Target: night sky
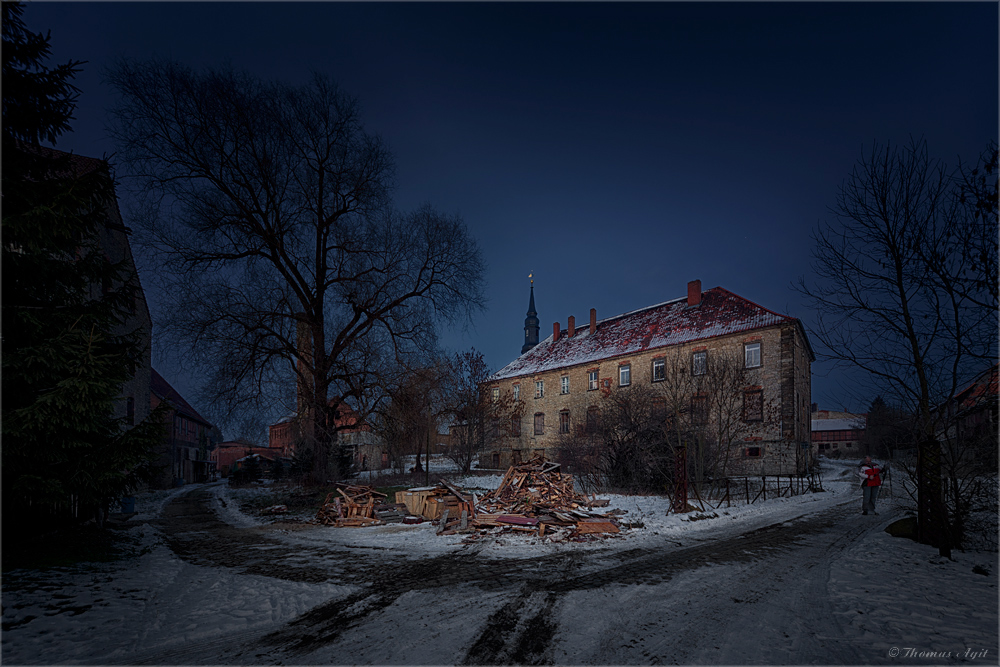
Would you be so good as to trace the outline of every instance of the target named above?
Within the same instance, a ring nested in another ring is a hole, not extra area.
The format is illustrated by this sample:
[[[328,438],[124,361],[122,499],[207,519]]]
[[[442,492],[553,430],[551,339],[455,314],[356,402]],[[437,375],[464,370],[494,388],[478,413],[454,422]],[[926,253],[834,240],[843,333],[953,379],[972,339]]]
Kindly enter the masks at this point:
[[[932,156],[972,162],[998,131],[998,3],[641,3],[637,4],[143,3],[29,3],[24,16],[30,30],[52,32],[53,62],[88,60],[76,82],[82,90],[73,131],[56,146],[98,158],[116,151],[104,128],[114,94],[100,71],[118,57],[167,57],[195,67],[229,64],[262,77],[304,83],[313,70],[328,74],[360,100],[367,129],[382,134],[396,154],[398,174],[397,206],[407,210],[427,201],[443,212],[462,214],[487,263],[488,309],[465,331],[443,331],[442,343],[452,350],[478,348],[495,370],[518,356],[532,271],[542,337],[571,314],[584,321],[594,306],[600,319],[686,295],[687,281],[700,278],[704,289],[720,286],[810,325],[814,315],[790,285],[801,275],[810,280],[811,234],[834,203],[838,187],[872,141],[898,143],[925,136]],[[865,410],[849,378],[821,361],[814,364],[813,399],[821,408]],[[154,366],[189,399],[197,393],[198,373],[159,353],[154,339]],[[135,247],[142,277],[154,270]],[[129,191],[119,186],[123,213],[128,209]],[[146,290],[155,321],[158,295]]]

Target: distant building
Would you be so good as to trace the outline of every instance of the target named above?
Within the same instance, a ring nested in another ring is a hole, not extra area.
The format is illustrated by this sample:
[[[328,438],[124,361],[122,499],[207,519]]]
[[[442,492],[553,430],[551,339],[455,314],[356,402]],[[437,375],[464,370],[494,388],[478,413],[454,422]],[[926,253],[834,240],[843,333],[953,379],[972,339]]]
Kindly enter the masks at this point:
[[[360,420],[357,414],[351,407],[335,398],[329,400],[329,406],[336,406],[335,423],[337,427],[337,442],[340,447],[347,450],[358,469],[363,470],[383,469],[389,466],[389,458],[387,449],[382,441],[373,431],[370,425]],[[281,456],[293,456],[301,436],[298,418],[294,415],[290,415],[269,426],[269,450],[282,452]]]
[[[194,409],[159,373],[151,369],[151,382],[150,405],[155,409],[162,401],[167,401],[171,407],[164,419],[167,431],[159,462],[164,473],[154,486],[160,488],[167,488],[182,483],[204,482],[211,478],[215,466],[208,454],[221,438],[217,429]]]
[[[209,460],[213,462],[216,471],[223,477],[227,477],[234,463],[247,456],[257,455],[270,461],[274,461],[287,456],[279,448],[265,447],[256,447],[240,441],[227,441],[218,444],[216,448],[209,453]]]
[[[867,413],[858,414],[825,410],[813,410],[811,423],[813,454],[822,455],[828,458],[859,458],[864,455],[862,444],[866,427]]]
[[[726,475],[746,474],[804,472],[811,462],[809,416],[811,400],[811,364],[815,358],[800,320],[776,313],[718,286],[703,292],[700,280],[688,283],[687,296],[599,321],[593,308],[588,322],[578,326],[571,315],[564,330],[557,321],[550,336],[540,341],[532,284],[521,355],[486,381],[489,390],[524,404],[523,417],[480,458],[480,467],[502,468],[538,454],[555,460],[562,436],[590,430],[604,395],[632,385],[655,385],[666,378],[668,360],[684,359],[682,372],[699,374],[713,355],[727,353],[744,362],[751,381],[742,389],[742,418],[748,433],[727,461]],[[690,396],[693,411],[700,396]]]
[[[946,417],[947,429],[939,435],[939,439],[969,443],[995,441],[1000,427],[998,396],[998,372],[1000,364],[995,364],[982,373],[938,410],[943,411]]]

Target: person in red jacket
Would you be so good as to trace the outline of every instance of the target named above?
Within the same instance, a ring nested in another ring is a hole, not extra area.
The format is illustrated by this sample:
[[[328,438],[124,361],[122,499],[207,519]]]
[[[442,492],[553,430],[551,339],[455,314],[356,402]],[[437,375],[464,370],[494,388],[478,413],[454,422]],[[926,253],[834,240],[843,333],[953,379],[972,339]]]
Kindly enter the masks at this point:
[[[877,515],[875,507],[884,474],[883,469],[876,463],[872,462],[871,457],[867,456],[861,466],[858,473],[862,480],[861,484],[863,496],[862,514],[867,515],[871,510],[871,513]]]

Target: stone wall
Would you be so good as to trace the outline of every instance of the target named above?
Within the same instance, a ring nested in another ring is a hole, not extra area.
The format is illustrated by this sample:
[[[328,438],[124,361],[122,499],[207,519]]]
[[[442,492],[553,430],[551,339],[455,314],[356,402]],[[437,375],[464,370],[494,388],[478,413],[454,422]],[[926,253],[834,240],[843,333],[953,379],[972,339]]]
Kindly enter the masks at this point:
[[[810,357],[797,324],[790,324],[698,341],[689,344],[652,350],[500,381],[493,385],[506,394],[519,387],[519,400],[523,407],[519,437],[508,438],[482,455],[479,467],[495,467],[497,452],[501,469],[508,466],[519,456],[523,461],[538,453],[554,460],[561,440],[560,413],[569,414],[569,433],[577,433],[585,424],[588,408],[601,405],[603,394],[620,390],[620,371],[623,366],[629,366],[631,386],[655,386],[652,363],[659,358],[672,368],[682,363],[690,373],[692,353],[705,350],[710,358],[727,352],[744,359],[744,344],[761,342],[761,366],[748,371],[747,389],[757,387],[763,390],[764,420],[748,427],[745,444],[732,454],[731,474],[759,473],[762,467],[779,468],[784,472],[800,470],[808,463],[808,449],[801,450],[801,443],[809,443]],[[541,434],[535,434],[535,415],[542,415],[543,425]],[[596,370],[598,374],[598,388],[590,387],[589,373]],[[760,447],[760,456],[747,457],[746,447]],[[541,397],[536,395],[536,382],[543,382]]]

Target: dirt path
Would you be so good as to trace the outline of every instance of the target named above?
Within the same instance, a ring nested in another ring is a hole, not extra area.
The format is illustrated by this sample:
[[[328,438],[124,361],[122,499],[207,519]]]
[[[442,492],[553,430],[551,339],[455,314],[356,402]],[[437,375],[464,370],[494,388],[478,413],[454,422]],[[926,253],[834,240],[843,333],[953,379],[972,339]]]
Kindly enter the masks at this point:
[[[137,657],[136,664],[215,663],[219,664],[346,663],[418,664],[422,663],[499,664],[712,662],[747,663],[747,650],[764,656],[792,652],[805,662],[822,661],[837,630],[830,627],[823,569],[831,558],[863,536],[846,520],[854,513],[840,505],[799,520],[775,524],[732,537],[683,545],[664,541],[663,546],[566,552],[529,559],[482,558],[466,551],[414,560],[381,551],[364,553],[345,548],[292,545],[259,528],[236,528],[218,520],[212,508],[212,489],[202,487],[180,496],[165,507],[159,525],[171,550],[188,562],[300,582],[335,582],[361,586],[357,592],[316,607],[265,636],[232,637],[220,651],[219,642]],[[802,627],[759,631],[768,610],[785,610],[798,599],[808,604],[799,617]],[[656,618],[645,618],[636,609],[655,590]],[[600,609],[578,609],[575,600],[607,599]],[[711,567],[725,577],[706,585],[704,577]],[[399,651],[386,646],[386,641],[401,643]],[[740,625],[757,629],[749,633],[739,631]]]

